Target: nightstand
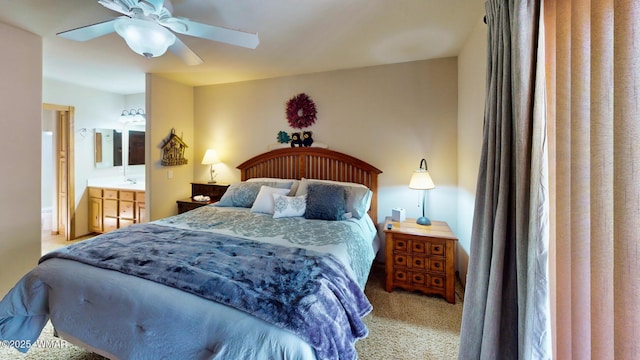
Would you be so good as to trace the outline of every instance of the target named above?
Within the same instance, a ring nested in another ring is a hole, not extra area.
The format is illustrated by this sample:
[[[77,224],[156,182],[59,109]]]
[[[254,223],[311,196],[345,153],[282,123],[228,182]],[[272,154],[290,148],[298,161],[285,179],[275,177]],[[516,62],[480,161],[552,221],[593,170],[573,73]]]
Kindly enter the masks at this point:
[[[387,217],[384,224],[386,255],[385,273],[386,277],[385,290],[390,292],[396,287],[411,291],[417,290],[426,294],[437,294],[442,296],[450,303],[455,303],[455,250],[457,239],[445,221],[432,221],[432,225],[426,226],[417,224],[415,219],[407,219],[402,222],[396,222]],[[388,224],[392,225],[390,230]]]
[[[177,200],[178,208],[178,213],[180,214],[190,210],[219,201],[229,186],[226,184],[222,184],[202,182],[192,182],[192,192],[191,197],[179,200]],[[197,195],[203,195],[211,197],[209,202],[201,202],[193,200],[193,196]]]

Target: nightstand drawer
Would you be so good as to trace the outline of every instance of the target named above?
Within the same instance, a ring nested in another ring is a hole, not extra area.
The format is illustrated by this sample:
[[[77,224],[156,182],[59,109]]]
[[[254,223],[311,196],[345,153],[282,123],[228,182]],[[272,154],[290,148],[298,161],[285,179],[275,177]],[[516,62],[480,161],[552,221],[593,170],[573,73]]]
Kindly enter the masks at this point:
[[[426,269],[429,261],[427,258],[421,257],[417,257],[415,256],[411,258],[411,267],[417,269]]]
[[[423,285],[423,286],[427,283],[427,279],[428,277],[426,274],[422,273],[412,273],[412,283],[416,284],[417,285]]]
[[[446,283],[445,278],[445,277],[434,276],[430,276],[429,282],[429,286],[433,288],[444,289]]]
[[[394,273],[394,280],[397,282],[404,283],[408,283],[410,280],[410,272],[403,270],[395,270]]]
[[[444,244],[434,243],[429,243],[430,249],[429,253],[431,254],[429,255],[435,255],[444,256],[445,254],[445,246]]]
[[[430,261],[428,258],[417,256],[411,256],[403,254],[394,254],[393,261],[394,266],[403,267],[419,270],[425,270],[442,271],[443,266],[443,262],[439,260],[436,260],[437,264],[429,266]]]
[[[418,253],[422,254],[426,253],[428,243],[427,243],[423,241],[416,240],[412,240],[411,244],[411,248],[413,253]]]
[[[396,266],[407,267],[410,262],[410,257],[406,255],[400,254],[394,254],[393,261],[394,265]]]
[[[445,260],[435,259],[431,258],[429,262],[429,269],[432,271],[444,273],[445,271]]]
[[[415,272],[403,270],[395,270],[393,278],[395,282],[401,285],[407,286],[408,285],[416,286],[421,289],[425,289],[432,288],[436,290],[443,289],[445,284],[445,278],[440,276],[436,276],[430,275],[426,273],[420,272]]]
[[[411,241],[403,238],[399,238],[395,240],[393,246],[394,250],[397,251],[406,252],[409,247],[409,242]]]

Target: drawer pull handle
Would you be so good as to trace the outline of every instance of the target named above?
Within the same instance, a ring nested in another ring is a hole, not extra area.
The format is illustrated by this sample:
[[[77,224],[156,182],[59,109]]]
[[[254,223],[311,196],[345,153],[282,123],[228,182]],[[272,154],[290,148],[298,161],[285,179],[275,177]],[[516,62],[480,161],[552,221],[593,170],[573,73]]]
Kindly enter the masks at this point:
[[[416,265],[420,266],[422,264],[421,260],[416,260],[415,263]]]
[[[416,244],[415,247],[417,250],[422,250],[422,245],[420,244]]]
[[[403,241],[398,241],[397,244],[398,247],[403,247],[405,246]]]
[[[434,279],[434,283],[437,285],[440,285],[441,282],[440,279]]]
[[[398,272],[397,277],[400,279],[404,278],[404,274],[403,273],[399,273]]]
[[[440,263],[436,263],[435,262],[434,267],[439,268],[440,268]]]
[[[421,282],[423,280],[421,276],[416,276],[415,279],[416,281]]]
[[[440,251],[440,247],[439,246],[435,246],[437,247],[434,247],[434,251]]]

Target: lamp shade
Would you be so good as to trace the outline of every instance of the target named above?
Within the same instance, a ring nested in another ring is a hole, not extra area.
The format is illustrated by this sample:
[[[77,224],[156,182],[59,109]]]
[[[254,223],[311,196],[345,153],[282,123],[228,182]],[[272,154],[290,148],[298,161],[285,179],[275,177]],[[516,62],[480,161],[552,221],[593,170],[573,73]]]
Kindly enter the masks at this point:
[[[161,56],[166,52],[167,48],[175,42],[176,37],[171,31],[153,21],[122,17],[116,20],[114,27],[116,31],[126,42],[129,47],[135,52],[147,58]]]
[[[220,162],[217,152],[215,149],[208,149],[205,154],[202,160],[201,164],[206,165],[216,164]]]
[[[427,170],[421,168],[417,170],[413,173],[409,184],[409,188],[419,190],[425,190],[434,189],[435,185]]]

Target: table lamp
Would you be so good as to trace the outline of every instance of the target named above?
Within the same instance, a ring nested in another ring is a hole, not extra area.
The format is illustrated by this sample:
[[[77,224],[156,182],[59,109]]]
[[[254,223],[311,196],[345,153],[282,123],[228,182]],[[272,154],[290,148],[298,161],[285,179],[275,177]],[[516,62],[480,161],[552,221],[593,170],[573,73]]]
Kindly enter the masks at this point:
[[[431,225],[431,221],[425,216],[425,204],[426,190],[435,188],[433,181],[430,176],[427,169],[427,161],[423,158],[420,163],[420,167],[413,174],[410,180],[409,189],[423,190],[422,197],[422,216],[417,219],[416,223],[422,225]]]
[[[202,160],[201,164],[206,165],[210,165],[210,172],[211,176],[210,181],[207,182],[209,183],[216,183],[215,176],[215,170],[213,166],[215,164],[220,163],[220,161],[216,150],[214,149],[208,149],[205,154]]]

